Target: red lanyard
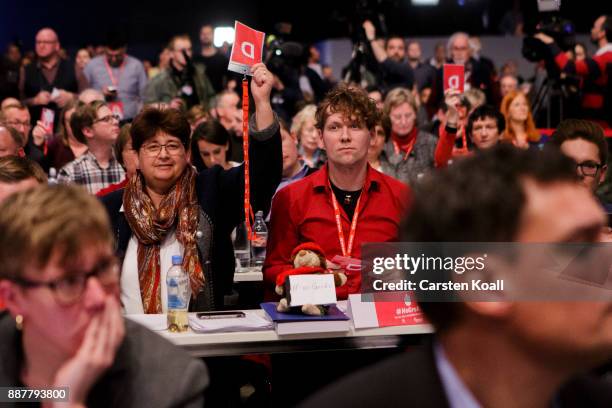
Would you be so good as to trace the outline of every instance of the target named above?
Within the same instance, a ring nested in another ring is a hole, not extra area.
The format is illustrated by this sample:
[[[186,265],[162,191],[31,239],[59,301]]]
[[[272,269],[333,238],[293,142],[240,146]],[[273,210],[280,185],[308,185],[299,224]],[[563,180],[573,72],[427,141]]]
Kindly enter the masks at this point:
[[[242,101],[243,119],[243,140],[244,172],[245,193],[244,198],[244,208],[245,220],[247,232],[247,236],[249,240],[255,239],[255,236],[251,229],[251,222],[253,219],[253,213],[250,202],[250,188],[249,165],[249,137],[248,126],[249,104],[248,81],[245,75],[242,82],[243,97]]]
[[[331,184],[329,183],[331,194],[332,203],[334,208],[335,218],[337,226],[339,242],[341,247],[342,255],[345,257],[350,257],[352,252],[353,244],[356,231],[358,217],[359,213],[360,201],[362,195],[359,196],[353,216],[349,236],[348,246],[347,248],[341,220],[341,215],[339,207],[334,193],[331,187]]]
[[[403,160],[406,160],[410,154],[414,147],[416,140],[416,135],[413,140],[407,145],[407,148]],[[395,153],[397,155],[399,155],[401,150],[399,145],[395,140],[391,141],[393,142]]]
[[[116,80],[114,76],[111,68],[109,64],[108,63],[106,56],[104,59],[105,66],[110,79],[113,86],[117,87],[122,74],[125,67],[125,62],[124,60],[119,68],[119,74],[117,79]]]

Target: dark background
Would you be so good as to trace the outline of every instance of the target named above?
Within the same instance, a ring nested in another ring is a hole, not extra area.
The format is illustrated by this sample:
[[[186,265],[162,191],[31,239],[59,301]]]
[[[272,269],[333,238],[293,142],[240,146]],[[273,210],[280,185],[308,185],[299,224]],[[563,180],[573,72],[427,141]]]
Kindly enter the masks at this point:
[[[0,15],[0,46],[3,51],[8,41],[21,40],[25,49],[32,49],[35,32],[43,26],[50,26],[58,32],[62,45],[72,53],[78,47],[102,42],[109,28],[122,28],[128,35],[131,53],[142,58],[155,59],[161,47],[174,33],[188,33],[195,39],[200,26],[207,21],[215,25],[232,25],[235,18],[267,33],[273,32],[275,22],[283,20],[293,23],[295,40],[311,42],[331,38],[348,37],[350,23],[361,20],[369,14],[384,14],[389,32],[406,36],[445,36],[455,31],[462,30],[474,35],[499,34],[498,27],[504,13],[514,8],[522,10],[527,28],[539,20],[535,0],[440,0],[440,5],[433,7],[414,7],[409,0],[306,0],[302,1],[224,0],[147,0],[105,0],[99,1],[69,0],[58,2],[46,0],[3,0]],[[578,32],[588,32],[595,17],[612,10],[612,2],[608,0],[563,0],[562,14],[574,22]]]

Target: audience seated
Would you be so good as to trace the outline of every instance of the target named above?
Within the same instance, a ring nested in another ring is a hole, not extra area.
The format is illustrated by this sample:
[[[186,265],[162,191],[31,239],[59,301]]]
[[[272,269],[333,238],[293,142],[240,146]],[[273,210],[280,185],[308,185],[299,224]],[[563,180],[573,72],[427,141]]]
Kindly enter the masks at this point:
[[[325,389],[302,405],[306,407],[335,406],[438,407],[499,406],[581,406],[564,404],[565,398],[573,398],[586,406],[610,406],[609,381],[581,374],[608,361],[612,356],[612,323],[610,302],[529,302],[505,299],[501,302],[458,301],[454,302],[418,302],[423,311],[436,330],[433,342],[358,372]],[[409,242],[565,242],[570,236],[585,244],[594,243],[605,220],[604,213],[592,194],[577,182],[574,162],[557,152],[525,151],[506,145],[500,145],[469,157],[433,175],[417,191],[406,222],[402,229],[402,240]],[[587,394],[576,395],[584,382],[596,383]],[[567,321],[572,321],[571,336],[568,333]]]
[[[310,167],[317,169],[321,167],[326,162],[326,155],[325,151],[322,147],[321,141],[315,125],[315,115],[317,108],[315,105],[307,105],[296,114],[291,125],[291,132],[297,139],[299,143],[299,150],[300,158]]]
[[[187,154],[191,130],[185,115],[176,109],[149,107],[139,114],[132,124],[131,132],[133,149],[138,153],[139,170],[136,176],[130,178],[125,188],[102,197],[117,235],[117,254],[121,259],[121,300],[125,313],[161,313],[167,311],[166,284],[165,276],[170,266],[171,255],[183,254],[183,266],[190,276],[192,292],[191,309],[197,311],[223,309],[223,295],[230,293],[235,263],[230,233],[244,218],[244,167],[240,166],[228,170],[215,166],[197,174],[189,164]],[[281,145],[277,122],[269,104],[272,76],[262,63],[253,68],[254,79],[251,83],[251,92],[257,110],[250,123],[251,148],[250,169],[251,200],[254,211],[261,210],[267,213],[271,199],[281,177]]]
[[[77,102],[71,101],[64,106],[59,115],[58,119],[60,122],[58,126],[58,132],[48,140],[46,159],[46,167],[50,168],[52,167],[58,170],[70,162],[86,153],[88,149],[87,144],[81,142],[75,137],[70,125],[70,121],[76,109]],[[47,134],[48,130],[43,128],[45,127],[38,123],[36,127],[40,127],[43,133]]]
[[[497,109],[490,105],[484,105],[475,109],[470,115],[467,122],[466,131],[472,143],[475,150],[479,150],[488,149],[497,145],[500,141],[505,128],[505,121],[504,117]]]
[[[212,120],[201,124],[193,130],[191,141],[191,161],[199,171],[208,168],[218,165],[227,170],[233,167],[239,166],[239,163],[227,159],[229,147],[229,133],[217,120]]]
[[[322,248],[329,261],[336,255],[360,259],[362,242],[387,242],[396,240],[401,216],[407,206],[408,190],[405,185],[390,177],[373,170],[368,164],[367,158],[371,134],[380,118],[374,102],[363,90],[343,86],[331,91],[316,111],[316,126],[328,156],[328,162],[317,172],[278,191],[273,201],[267,254],[263,270],[267,299],[273,298],[277,275],[292,268],[291,254],[295,247],[304,242],[315,242]],[[351,293],[359,293],[361,278],[360,273],[347,273],[348,283],[335,289],[339,299],[345,299]]]
[[[60,169],[57,180],[61,183],[83,185],[91,194],[95,194],[100,190],[120,181],[125,177],[125,172],[115,156],[113,146],[119,134],[118,117],[112,113],[109,107],[103,102],[95,101],[88,105],[79,105],[70,118],[70,125],[76,139],[81,143],[87,145],[87,151]]]
[[[384,147],[385,156],[381,156],[381,165],[390,170],[389,174],[405,183],[413,185],[429,171],[435,167],[446,164],[450,157],[436,157],[436,148],[438,144],[446,142],[452,146],[454,144],[457,122],[451,124],[447,122],[448,130],[442,129],[439,139],[429,133],[419,130],[416,118],[417,106],[413,95],[408,89],[396,88],[390,92],[385,99],[383,114],[383,122],[389,128],[390,136]]]

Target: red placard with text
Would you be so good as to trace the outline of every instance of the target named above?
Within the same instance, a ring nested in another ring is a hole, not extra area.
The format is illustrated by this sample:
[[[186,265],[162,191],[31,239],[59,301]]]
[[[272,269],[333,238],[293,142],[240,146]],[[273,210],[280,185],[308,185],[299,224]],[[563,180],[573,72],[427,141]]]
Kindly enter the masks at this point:
[[[465,78],[465,69],[463,65],[448,64],[444,64],[443,69],[443,80],[444,92],[448,89],[455,89],[462,93],[464,92]]]
[[[396,292],[387,294],[383,293],[379,293],[374,295],[376,314],[378,322],[378,327],[395,326],[421,324],[427,323],[415,299],[413,293],[408,292],[398,293]]]
[[[235,20],[235,37],[228,67],[228,70],[243,74],[250,75],[250,67],[258,63],[262,62],[262,58],[265,33],[253,29]]]

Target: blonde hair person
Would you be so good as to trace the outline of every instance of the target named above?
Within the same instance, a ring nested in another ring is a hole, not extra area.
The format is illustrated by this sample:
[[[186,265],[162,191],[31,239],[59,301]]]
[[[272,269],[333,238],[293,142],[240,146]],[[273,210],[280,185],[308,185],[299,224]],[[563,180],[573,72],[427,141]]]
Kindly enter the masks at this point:
[[[485,93],[481,90],[477,88],[472,88],[465,91],[464,96],[469,103],[470,107],[470,112],[474,111],[478,107],[485,105],[486,101],[486,97]]]
[[[502,141],[512,143],[517,147],[527,149],[530,143],[538,143],[542,137],[537,130],[533,119],[529,102],[525,94],[519,91],[512,91],[506,95],[502,101],[500,110],[504,116],[506,121],[506,129],[503,134]]]
[[[313,168],[319,168],[325,161],[320,138],[315,126],[316,122],[315,115],[317,109],[316,105],[310,104],[301,109],[294,117],[291,126],[290,133],[296,137],[299,143],[299,152],[302,160],[309,166]]]
[[[456,108],[452,107],[453,119],[446,122],[449,127],[452,123],[454,128],[452,133],[442,129],[438,138],[431,134],[418,129],[418,122],[417,118],[418,108],[417,102],[411,91],[405,88],[395,88],[386,96],[383,111],[383,127],[389,136],[380,156],[380,168],[387,169],[386,173],[410,185],[415,185],[420,178],[433,168],[442,165],[447,162],[451,152],[438,156],[438,150],[439,140],[450,146],[454,144],[457,122]]]

